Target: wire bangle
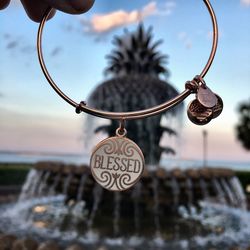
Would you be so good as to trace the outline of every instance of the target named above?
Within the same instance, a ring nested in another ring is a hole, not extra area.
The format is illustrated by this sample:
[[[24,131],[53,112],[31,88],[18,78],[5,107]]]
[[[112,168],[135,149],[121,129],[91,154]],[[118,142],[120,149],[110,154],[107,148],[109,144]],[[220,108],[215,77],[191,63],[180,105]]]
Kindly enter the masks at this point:
[[[168,110],[180,103],[192,93],[197,89],[200,82],[205,76],[210,68],[212,64],[217,50],[218,42],[218,26],[216,16],[214,11],[211,5],[209,0],[203,0],[206,6],[211,18],[213,27],[213,36],[212,47],[209,58],[204,68],[200,74],[195,78],[191,81],[186,83],[186,89],[180,94],[174,98],[157,106],[150,108],[138,111],[126,112],[108,112],[95,109],[87,106],[86,102],[81,102],[79,104],[70,98],[59,88],[50,75],[46,66],[43,55],[42,44],[42,40],[43,30],[46,22],[53,8],[49,8],[46,12],[39,26],[37,37],[37,49],[39,61],[42,70],[47,80],[56,93],[67,102],[71,105],[76,108],[77,113],[83,112],[99,117],[107,119],[124,120],[129,120],[146,118],[155,115],[159,114]]]

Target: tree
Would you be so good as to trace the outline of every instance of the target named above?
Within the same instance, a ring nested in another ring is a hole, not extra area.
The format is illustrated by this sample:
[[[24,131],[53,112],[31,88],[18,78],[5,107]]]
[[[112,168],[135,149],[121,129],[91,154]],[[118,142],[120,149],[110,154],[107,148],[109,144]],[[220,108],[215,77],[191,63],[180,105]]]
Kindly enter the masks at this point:
[[[250,100],[241,103],[238,108],[238,112],[240,117],[239,122],[236,127],[237,136],[238,140],[242,143],[243,147],[247,150],[250,150]]]
[[[142,23],[134,33],[125,32],[124,36],[120,37],[115,37],[114,44],[117,47],[107,57],[109,64],[105,71],[106,75],[110,75],[112,78],[104,82],[96,88],[90,96],[88,102],[90,105],[96,108],[114,112],[125,112],[139,110],[149,108],[153,106],[158,105],[178,95],[177,90],[165,80],[162,80],[160,77],[168,78],[168,71],[164,66],[168,57],[162,54],[156,49],[163,41],[152,42],[152,27],[145,31]],[[175,154],[174,148],[166,147],[160,147],[160,140],[164,132],[173,135],[177,135],[176,131],[168,127],[162,127],[160,123],[163,114],[142,120],[126,121],[126,128],[128,131],[128,138],[137,143],[144,153],[146,164],[155,165],[159,163],[162,152]],[[118,126],[117,121],[111,121],[110,125],[97,128],[97,131],[103,131],[113,136]],[[176,111],[183,108],[182,104],[167,112],[167,117],[176,115]]]

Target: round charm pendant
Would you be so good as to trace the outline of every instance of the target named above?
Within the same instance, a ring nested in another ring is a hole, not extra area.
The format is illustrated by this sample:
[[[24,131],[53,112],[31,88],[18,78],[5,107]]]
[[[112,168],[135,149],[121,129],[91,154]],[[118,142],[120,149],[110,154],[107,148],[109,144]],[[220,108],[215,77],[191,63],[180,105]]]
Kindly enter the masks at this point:
[[[211,108],[207,108],[200,104],[200,102],[196,99],[189,104],[189,105],[187,113],[190,120],[192,122],[197,125],[204,125],[208,124],[211,120],[212,118],[213,112]]]
[[[217,102],[217,98],[215,94],[206,86],[200,86],[198,90],[197,97],[199,101],[204,107],[211,108],[215,106]]]
[[[144,158],[143,154],[138,146],[134,142],[127,138],[122,136],[114,136],[106,139],[102,141],[97,145],[92,154],[90,161],[91,171],[94,178],[102,187],[111,191],[123,191],[128,189],[134,185],[140,178],[143,172],[144,168]]]
[[[215,107],[213,109],[213,119],[217,118],[222,112],[223,110],[223,101],[221,97],[216,94],[217,99],[217,103]]]

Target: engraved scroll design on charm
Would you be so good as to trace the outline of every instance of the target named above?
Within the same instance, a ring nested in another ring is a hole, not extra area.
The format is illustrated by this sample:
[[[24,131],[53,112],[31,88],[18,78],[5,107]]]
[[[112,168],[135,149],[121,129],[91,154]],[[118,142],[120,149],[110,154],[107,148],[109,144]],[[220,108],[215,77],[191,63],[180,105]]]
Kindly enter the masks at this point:
[[[100,185],[106,189],[114,191],[122,191],[128,189],[134,185],[139,179],[143,172],[144,168],[144,158],[142,153],[140,149],[134,142],[127,138],[123,137],[116,136],[104,140],[97,145],[91,157],[90,163],[92,174],[95,179]]]

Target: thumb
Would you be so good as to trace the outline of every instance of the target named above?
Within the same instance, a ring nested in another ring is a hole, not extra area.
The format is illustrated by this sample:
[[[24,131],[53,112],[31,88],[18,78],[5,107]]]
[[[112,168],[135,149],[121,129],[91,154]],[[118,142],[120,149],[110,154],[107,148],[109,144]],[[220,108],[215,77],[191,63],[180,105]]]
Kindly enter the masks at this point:
[[[0,0],[0,10],[5,8],[9,5],[10,1],[11,0]]]
[[[94,0],[73,0],[69,1],[61,0],[42,0],[45,2],[50,6],[54,8],[70,14],[80,14],[86,12],[93,6],[94,2]]]
[[[39,0],[21,0],[22,3],[25,10],[27,14],[30,18],[31,19],[36,22],[40,22],[41,21],[44,14],[49,7],[49,5],[43,1]],[[55,13],[54,9],[50,17],[51,18]]]
[[[72,14],[78,14],[83,13],[89,10],[92,6],[94,2],[94,0],[69,0],[71,1],[59,0],[21,0],[21,1],[28,16],[34,21],[39,22],[41,21],[44,14],[48,7],[50,7]],[[11,0],[0,0],[1,1],[9,2]],[[55,14],[55,10],[51,15],[50,18]]]

